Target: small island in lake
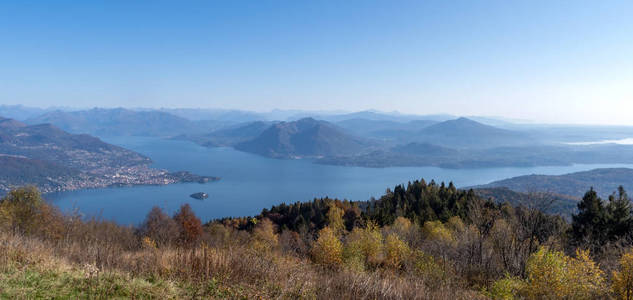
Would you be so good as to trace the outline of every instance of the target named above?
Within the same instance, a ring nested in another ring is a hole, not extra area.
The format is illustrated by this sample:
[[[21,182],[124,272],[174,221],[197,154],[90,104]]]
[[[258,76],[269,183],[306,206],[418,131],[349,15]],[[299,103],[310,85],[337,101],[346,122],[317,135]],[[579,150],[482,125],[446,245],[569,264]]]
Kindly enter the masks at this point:
[[[198,192],[198,193],[191,194],[190,197],[200,200],[206,199],[210,196],[206,193],[202,192]]]

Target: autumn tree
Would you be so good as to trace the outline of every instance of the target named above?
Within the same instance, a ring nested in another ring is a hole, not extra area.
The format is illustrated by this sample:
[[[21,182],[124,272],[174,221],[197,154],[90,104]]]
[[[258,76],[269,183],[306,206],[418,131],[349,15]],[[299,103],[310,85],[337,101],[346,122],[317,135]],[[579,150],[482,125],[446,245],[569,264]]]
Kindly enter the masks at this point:
[[[195,215],[189,204],[183,204],[173,218],[179,228],[179,232],[178,241],[180,245],[190,245],[194,243],[198,240],[202,233],[202,227],[200,219]]]
[[[179,231],[178,224],[159,207],[155,205],[150,211],[142,224],[139,228],[139,235],[151,239],[159,247],[168,245],[175,241],[179,236]]]
[[[345,226],[343,218],[344,214],[344,210],[338,207],[334,203],[330,203],[327,214],[327,218],[328,226],[333,230],[335,234],[339,235],[342,234],[345,229]]]
[[[619,299],[629,300],[633,300],[633,249],[629,249],[627,252],[622,255],[619,261],[619,270],[613,272],[612,279],[612,286],[613,292],[617,295]]]
[[[390,267],[396,269],[401,269],[406,259],[411,255],[411,251],[408,245],[396,234],[392,233],[387,236],[385,240],[385,264]]]
[[[314,246],[311,251],[312,257],[315,263],[329,268],[336,268],[342,264],[343,258],[342,256],[343,252],[343,245],[331,228],[325,227],[319,231],[317,239]]]
[[[252,238],[252,245],[253,249],[260,253],[270,252],[273,249],[277,247],[278,243],[278,236],[275,231],[275,225],[269,219],[265,218],[259,221],[253,231]]]
[[[356,263],[361,262],[368,266],[375,266],[382,262],[383,256],[383,237],[377,225],[369,221],[365,228],[355,228],[346,238],[345,252],[344,254],[346,261]]]
[[[551,250],[546,247],[541,247],[538,251],[533,254],[528,261],[527,268],[527,280],[523,288],[522,294],[531,299],[596,299],[606,296],[606,282],[603,273],[598,266],[589,256],[589,251],[577,249],[575,258],[568,257],[560,251]]]
[[[5,226],[14,233],[28,234],[32,233],[39,227],[41,219],[39,217],[46,205],[43,200],[39,191],[33,186],[29,186],[16,189],[10,191],[6,197],[0,199],[0,226]]]

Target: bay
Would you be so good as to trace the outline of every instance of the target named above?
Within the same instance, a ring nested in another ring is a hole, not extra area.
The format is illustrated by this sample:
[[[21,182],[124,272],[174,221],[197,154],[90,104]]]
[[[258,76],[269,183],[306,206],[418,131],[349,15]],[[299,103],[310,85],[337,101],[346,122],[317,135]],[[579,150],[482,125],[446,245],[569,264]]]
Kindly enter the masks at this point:
[[[124,224],[136,225],[143,221],[147,213],[156,204],[172,215],[183,203],[189,203],[203,222],[216,218],[232,216],[250,216],[258,214],[262,209],[284,202],[310,201],[314,198],[326,196],[352,200],[367,200],[371,197],[380,197],[387,188],[418,179],[452,182],[459,187],[477,185],[511,177],[532,174],[558,175],[597,168],[616,167],[633,167],[626,164],[602,164],[562,166],[467,169],[445,169],[434,167],[411,167],[371,168],[319,165],[307,160],[288,160],[272,159],[238,151],[231,148],[206,148],[190,142],[141,137],[103,138],[108,142],[142,153],[154,161],[154,167],[175,171],[186,170],[200,175],[219,176],[222,180],[204,184],[192,183],[161,186],[143,186],[108,188],[64,192],[48,194],[44,197],[65,211],[76,209],[87,216],[94,216]],[[209,198],[204,200],[193,199],[189,195],[198,192],[209,193]]]

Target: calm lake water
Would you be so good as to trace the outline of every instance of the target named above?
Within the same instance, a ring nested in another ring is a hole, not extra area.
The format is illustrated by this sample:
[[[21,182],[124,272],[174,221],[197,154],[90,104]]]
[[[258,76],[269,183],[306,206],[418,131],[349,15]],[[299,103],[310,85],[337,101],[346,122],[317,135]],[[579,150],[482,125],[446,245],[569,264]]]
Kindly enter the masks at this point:
[[[368,168],[318,165],[305,160],[280,160],[266,158],[226,148],[207,148],[188,142],[135,137],[105,138],[105,141],[148,155],[154,162],[154,166],[172,171],[186,170],[197,174],[222,177],[220,181],[203,184],[194,183],[163,186],[143,186],[86,190],[49,194],[44,197],[66,212],[76,208],[88,216],[98,216],[124,224],[140,224],[153,205],[158,205],[171,214],[183,203],[189,203],[203,222],[219,217],[256,215],[264,208],[284,202],[309,201],[316,197],[336,197],[341,199],[364,200],[382,195],[386,188],[417,179],[452,182],[459,187],[476,185],[516,176],[531,174],[557,175],[603,167],[633,167],[633,165],[614,164],[606,165],[582,165],[551,167],[471,169],[461,170],[424,167]],[[211,197],[202,201],[188,197],[194,192],[207,192]]]

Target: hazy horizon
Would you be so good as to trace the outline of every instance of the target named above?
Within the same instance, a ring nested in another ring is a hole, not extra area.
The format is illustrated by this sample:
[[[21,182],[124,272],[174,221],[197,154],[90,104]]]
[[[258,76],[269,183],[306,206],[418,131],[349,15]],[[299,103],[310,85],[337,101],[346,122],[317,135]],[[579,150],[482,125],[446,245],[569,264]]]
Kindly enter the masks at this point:
[[[85,111],[95,109],[124,109],[134,111],[155,111],[186,110],[217,111],[254,113],[264,115],[278,113],[284,114],[291,116],[305,114],[309,117],[330,116],[370,112],[379,114],[406,117],[446,117],[447,120],[461,118],[476,118],[489,119],[517,125],[528,125],[595,126],[633,126],[629,124],[609,124],[562,122],[542,122],[532,119],[520,119],[497,115],[460,115],[447,112],[442,112],[425,114],[409,113],[398,111],[384,111],[376,109],[356,110],[317,110],[285,109],[275,108],[258,110],[236,109],[216,107],[137,107],[115,106],[108,107],[104,106],[43,106],[27,106],[20,104],[8,104],[0,103],[0,108],[4,107],[30,109],[39,109],[47,112],[54,111],[64,111],[68,112],[79,111]],[[288,120],[287,118],[278,118],[269,120],[282,121]],[[4,117],[0,111],[0,117]]]
[[[418,115],[447,114],[458,116],[499,116],[507,119],[559,124],[633,125],[629,112],[633,110],[633,20],[630,16],[633,6],[631,1],[610,1],[598,3],[587,1],[565,2],[533,1],[527,3],[458,1],[453,3],[405,1],[396,3],[355,1],[337,2],[267,2],[243,3],[192,2],[188,3],[110,1],[98,4],[74,1],[33,3],[0,3],[0,89],[0,104],[29,106],[188,108],[232,109],[263,112],[275,109],[319,111],[357,111],[374,110]]]

